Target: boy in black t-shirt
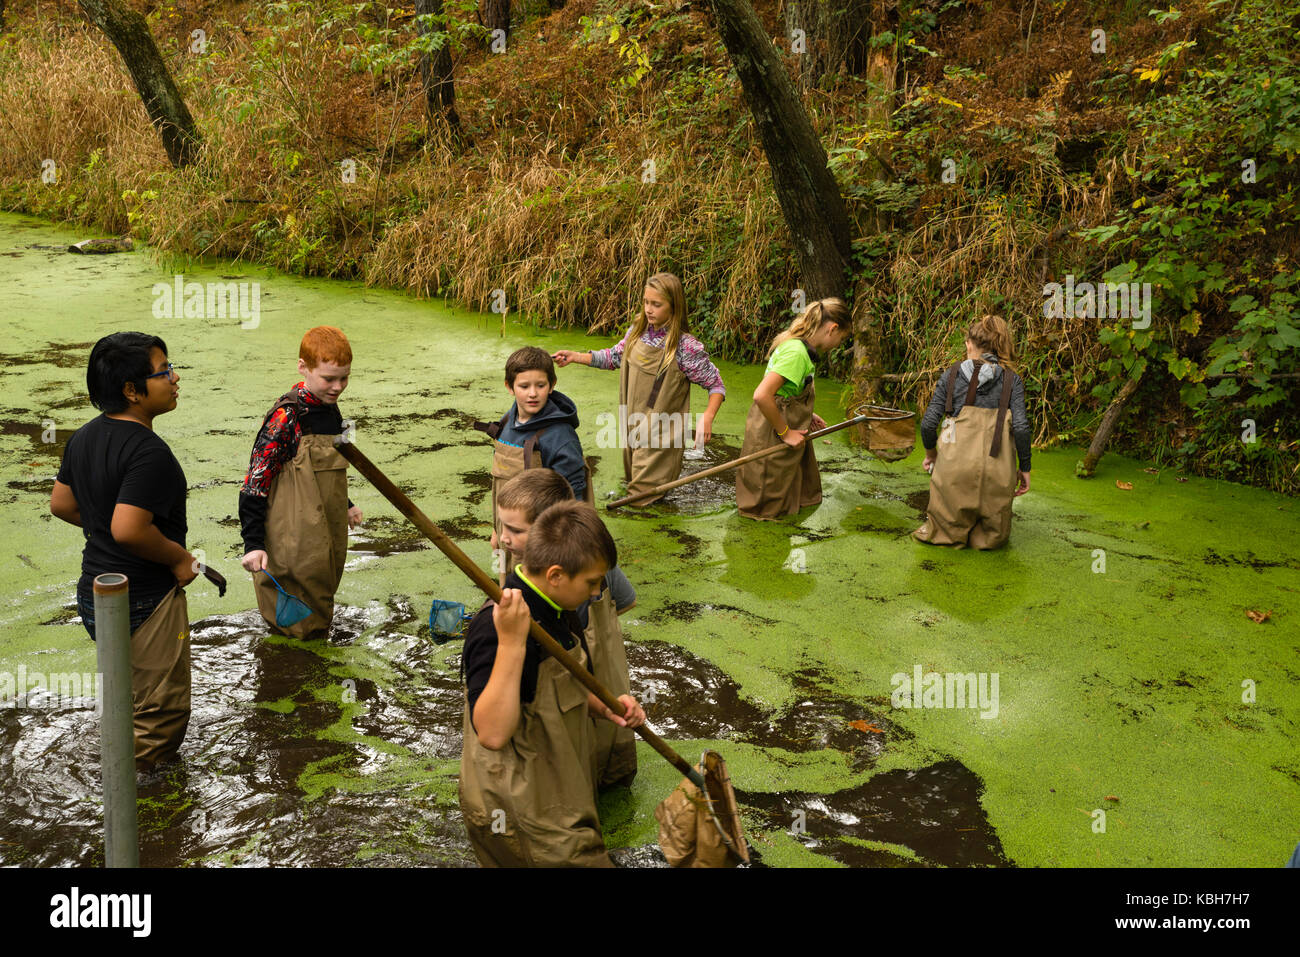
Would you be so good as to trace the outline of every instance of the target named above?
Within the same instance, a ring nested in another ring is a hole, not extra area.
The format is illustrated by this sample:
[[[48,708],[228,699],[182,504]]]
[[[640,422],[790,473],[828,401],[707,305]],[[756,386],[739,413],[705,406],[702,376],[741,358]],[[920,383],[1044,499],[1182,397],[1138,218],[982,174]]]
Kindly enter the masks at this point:
[[[102,573],[124,573],[129,580],[136,763],[144,771],[175,755],[184,737],[190,710],[188,615],[183,588],[196,578],[201,565],[186,548],[186,483],[184,473],[166,443],[153,431],[153,419],[176,408],[180,379],[168,361],[165,342],[156,336],[125,331],[99,339],[91,351],[86,380],[92,404],[104,413],[79,429],[68,441],[51,496],[51,512],[60,519],[82,528],[86,540],[77,590],[78,608],[87,631],[95,639],[93,579]]]
[[[596,756],[591,717],[602,717],[624,728],[644,724],[645,714],[632,695],[620,695],[627,719],[616,716],[529,636],[529,616],[581,663],[586,665],[585,643],[572,611],[598,594],[606,572],[617,565],[617,549],[595,510],[585,503],[559,502],[542,512],[530,528],[522,563],[508,576],[499,606],[485,605],[468,627],[461,663],[466,689],[463,723],[464,740],[459,785],[460,804],[475,854],[483,866],[613,866],[604,845],[595,800]]]

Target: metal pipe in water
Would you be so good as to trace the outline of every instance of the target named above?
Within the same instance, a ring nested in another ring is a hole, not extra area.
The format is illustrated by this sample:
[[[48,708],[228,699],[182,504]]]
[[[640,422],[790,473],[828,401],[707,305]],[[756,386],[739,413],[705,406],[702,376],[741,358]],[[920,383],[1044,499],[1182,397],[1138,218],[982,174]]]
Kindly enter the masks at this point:
[[[100,675],[101,731],[101,764],[104,810],[105,866],[112,868],[137,868],[139,861],[136,779],[135,773],[132,676],[129,610],[129,583],[126,575],[107,572],[96,577],[93,584],[97,666]]]

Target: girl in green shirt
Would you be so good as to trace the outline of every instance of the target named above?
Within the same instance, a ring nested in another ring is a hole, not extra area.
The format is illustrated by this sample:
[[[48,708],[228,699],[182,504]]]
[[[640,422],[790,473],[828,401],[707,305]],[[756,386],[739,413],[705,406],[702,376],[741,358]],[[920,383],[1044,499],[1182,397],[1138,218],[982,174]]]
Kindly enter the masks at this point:
[[[814,413],[814,364],[818,353],[828,352],[842,344],[851,332],[851,315],[846,303],[837,297],[816,301],[774,340],[763,380],[753,394],[754,403],[748,413],[742,456],[782,443],[788,448],[740,467],[737,474],[737,508],[743,516],[763,520],[774,520],[821,502],[821,484],[813,446],[805,441],[808,431],[825,428],[826,423]]]

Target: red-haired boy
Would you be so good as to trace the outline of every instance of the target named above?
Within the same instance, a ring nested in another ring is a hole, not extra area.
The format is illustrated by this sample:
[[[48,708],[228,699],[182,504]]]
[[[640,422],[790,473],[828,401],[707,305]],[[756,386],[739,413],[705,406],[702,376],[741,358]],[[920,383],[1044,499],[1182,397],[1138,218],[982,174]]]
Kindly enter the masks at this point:
[[[362,522],[362,511],[351,503],[347,494],[347,462],[334,446],[335,437],[343,432],[343,421],[336,402],[348,383],[352,360],[351,346],[342,331],[329,325],[310,328],[301,341],[297,369],[303,380],[277,400],[264,419],[255,441],[249,467],[240,492],[239,509],[245,553],[240,563],[253,574],[259,609],[274,633],[311,638],[327,638],[333,614],[334,595],[341,580],[347,549],[347,529]],[[304,601],[314,613],[293,626],[276,626],[277,588],[263,571],[269,573],[287,593]]]

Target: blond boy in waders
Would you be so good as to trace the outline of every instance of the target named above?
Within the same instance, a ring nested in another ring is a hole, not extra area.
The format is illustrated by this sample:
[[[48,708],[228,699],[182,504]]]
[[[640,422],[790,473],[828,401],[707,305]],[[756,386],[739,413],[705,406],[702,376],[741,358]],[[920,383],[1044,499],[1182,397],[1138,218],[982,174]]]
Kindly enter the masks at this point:
[[[96,638],[92,580],[101,573],[122,573],[128,580],[136,770],[147,771],[174,758],[184,738],[191,711],[191,679],[188,610],[184,588],[196,578],[202,566],[187,549],[186,482],[183,470],[165,442],[153,430],[153,419],[177,408],[180,378],[168,360],[165,342],[156,336],[127,332],[103,337],[93,347],[86,376],[91,402],[104,413],[82,427],[68,441],[51,496],[51,513],[82,529],[86,540],[77,592],[78,608],[87,633]],[[215,582],[221,576],[206,572]]]
[[[592,672],[600,683],[615,693],[631,688],[625,645],[618,618],[636,605],[636,592],[620,568],[615,566],[606,573],[599,598],[584,603],[576,612],[591,656]],[[572,490],[561,476],[549,469],[532,469],[517,475],[502,486],[498,499],[501,528],[500,547],[520,556],[526,549],[529,532],[538,515],[554,504],[573,500]],[[636,737],[633,731],[599,719],[594,725],[597,762],[596,784],[599,791],[618,786],[630,786],[637,770]]]
[[[250,465],[240,492],[239,509],[245,552],[240,564],[252,573],[259,610],[273,633],[310,638],[328,638],[336,594],[346,559],[348,528],[362,522],[362,512],[347,499],[347,462],[335,447],[335,437],[343,432],[343,421],[336,402],[349,381],[352,353],[347,337],[336,327],[320,326],[307,331],[301,342],[297,369],[303,380],[278,400],[266,416],[254,444]],[[276,625],[277,589],[265,572],[269,572],[285,592],[304,601],[314,613],[292,626]]]
[[[573,610],[598,594],[605,573],[617,564],[617,549],[595,510],[585,503],[563,502],[545,510],[531,527],[523,561],[509,576],[499,604],[485,606],[468,626],[461,671],[465,682],[464,739],[459,785],[460,804],[471,843],[482,866],[612,866],[602,836],[595,800],[595,758],[591,717],[602,717],[620,726],[635,727],[645,722],[645,714],[632,695],[620,695],[627,719],[616,716],[528,635],[530,616],[585,667],[588,657]]]

